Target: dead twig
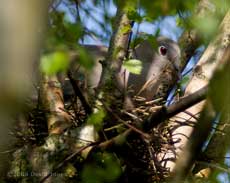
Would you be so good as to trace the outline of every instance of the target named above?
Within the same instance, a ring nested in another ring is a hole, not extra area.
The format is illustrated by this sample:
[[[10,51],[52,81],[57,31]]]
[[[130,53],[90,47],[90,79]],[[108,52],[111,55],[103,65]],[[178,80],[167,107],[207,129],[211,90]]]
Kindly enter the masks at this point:
[[[75,80],[72,76],[71,72],[69,71],[68,70],[67,75],[73,88],[75,95],[78,96],[85,110],[86,114],[90,115],[92,112],[92,111],[91,107],[83,94],[77,84]]]

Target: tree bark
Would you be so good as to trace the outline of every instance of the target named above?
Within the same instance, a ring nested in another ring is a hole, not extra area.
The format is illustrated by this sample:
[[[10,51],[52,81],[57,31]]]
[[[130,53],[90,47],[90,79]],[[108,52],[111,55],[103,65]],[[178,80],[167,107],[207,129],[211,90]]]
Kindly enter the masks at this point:
[[[167,150],[162,150],[162,153],[159,153],[158,156],[159,161],[162,162],[162,166],[170,169],[170,171],[174,171],[175,165],[175,161],[179,158],[183,156],[183,149],[189,142],[190,137],[194,129],[194,124],[196,124],[199,117],[199,115],[205,105],[204,101],[197,104],[183,112],[180,113],[174,117],[169,120],[165,127],[166,130],[169,129],[169,133],[173,144],[173,151],[171,147]],[[185,91],[185,96],[198,90],[202,87],[207,86],[216,68],[221,62],[225,52],[226,47],[229,45],[229,39],[228,35],[230,34],[229,24],[230,20],[230,13],[228,12],[225,16],[219,28],[219,33],[213,41],[209,45],[200,59],[194,69],[193,75]]]

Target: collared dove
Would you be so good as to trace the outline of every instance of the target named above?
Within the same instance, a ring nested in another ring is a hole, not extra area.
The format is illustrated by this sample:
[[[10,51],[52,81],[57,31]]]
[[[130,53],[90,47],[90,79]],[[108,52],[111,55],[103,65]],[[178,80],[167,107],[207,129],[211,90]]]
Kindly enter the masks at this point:
[[[131,54],[133,58],[142,61],[142,70],[140,74],[129,73],[126,69],[125,74],[125,78],[127,87],[133,89],[132,95],[139,95],[146,98],[148,100],[150,100],[157,96],[160,97],[165,94],[165,93],[164,86],[168,89],[168,85],[177,79],[179,75],[180,55],[180,49],[177,43],[170,39],[165,37],[157,37],[157,44],[155,49],[153,46],[154,45],[147,41],[144,41],[135,47]],[[99,83],[102,70],[102,66],[100,61],[104,60],[107,52],[107,47],[102,46],[88,45],[84,45],[90,55],[91,54],[95,61],[95,64],[93,68],[90,72],[84,71],[82,72],[76,71],[74,75],[77,80],[80,76],[82,79],[82,73],[86,79],[87,77],[87,88],[96,88]],[[123,67],[122,70],[125,70]]]

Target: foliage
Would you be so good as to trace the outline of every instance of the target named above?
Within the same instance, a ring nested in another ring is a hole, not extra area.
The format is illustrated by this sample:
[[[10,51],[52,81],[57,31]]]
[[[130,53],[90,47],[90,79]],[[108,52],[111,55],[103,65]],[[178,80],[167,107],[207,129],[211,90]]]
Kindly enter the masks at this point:
[[[57,51],[53,53],[52,53],[42,56],[41,61],[41,66],[40,64],[41,71],[42,71],[47,74],[52,75],[57,73],[60,72],[66,71],[69,65],[69,57],[67,53],[63,51]]]
[[[100,182],[109,183],[116,182],[116,181],[119,177],[121,173],[121,169],[116,159],[112,154],[108,153],[96,153],[93,158],[93,161],[88,164],[85,165],[83,171],[82,175],[83,183],[102,183]]]
[[[162,34],[163,30],[160,22],[170,17],[177,19],[178,26],[184,30],[196,29],[199,33],[204,45],[208,44],[218,31],[218,26],[229,5],[227,0],[223,5],[217,0],[213,0],[214,5],[219,11],[211,11],[210,16],[206,16],[202,18],[196,16],[195,9],[199,1],[195,0],[186,1],[182,0],[175,1],[169,0],[158,1],[138,0],[102,0],[104,1],[96,0],[91,1],[87,0],[54,0],[49,7],[47,30],[45,36],[45,40],[41,58],[40,67],[42,72],[49,75],[64,74],[71,69],[73,60],[77,60],[78,68],[80,74],[82,68],[88,72],[93,72],[94,60],[94,55],[81,45],[89,43],[104,44],[110,47],[109,42],[112,35],[113,26],[117,26],[114,20],[116,13],[110,13],[111,10],[115,10],[126,3],[131,4],[125,8],[126,15],[135,25],[129,24],[122,27],[119,31],[123,34],[127,34],[131,33],[129,49],[132,49],[145,40],[149,41],[153,49],[157,48],[156,37]],[[55,160],[59,161],[60,157],[63,162],[63,170],[68,179],[84,183],[118,182],[119,179],[126,170],[125,160],[118,155],[121,155],[136,160],[129,152],[130,152],[143,155],[143,161],[152,164],[147,154],[153,149],[143,149],[145,143],[149,145],[147,141],[133,141],[125,143],[127,139],[122,136],[113,143],[121,144],[125,144],[128,148],[119,147],[117,151],[108,152],[100,149],[88,154],[90,150],[86,149],[88,157],[84,160],[72,159],[68,157],[70,161],[66,163],[64,157],[57,156]],[[85,104],[75,96],[68,101],[64,110],[72,117],[71,128],[78,129],[85,125],[90,125],[94,126],[99,136],[106,140],[110,139],[123,132],[126,128],[130,128],[130,120],[122,121],[123,118],[126,119],[131,116],[132,120],[136,122],[136,117],[139,113],[143,116],[151,112],[141,107],[133,114],[129,114],[129,110],[125,115],[120,109],[123,104],[118,103],[121,97],[116,93],[114,95],[107,93],[108,98],[114,101],[107,110],[111,110],[109,114],[104,108],[97,107],[97,104],[103,99],[96,95],[91,98],[90,94],[97,94],[98,90],[85,89],[83,86],[80,91],[86,100]],[[225,85],[223,82],[219,83],[222,77],[229,81],[227,71],[217,73],[217,77],[212,81],[211,88],[211,93],[216,106],[220,109],[223,103],[229,107],[225,99],[218,90],[225,91]],[[130,58],[128,54],[126,58],[122,58],[124,61],[122,66],[133,74],[140,75],[142,70],[142,61]],[[68,139],[68,131],[66,131],[61,142],[70,144],[84,139],[79,140],[77,135]],[[157,148],[153,150],[158,151],[159,141],[163,144],[171,145],[163,131],[160,140],[155,140],[153,143]],[[148,23],[155,28],[153,32],[141,32],[139,28],[145,23]],[[186,76],[177,83],[179,89],[183,87],[189,82],[190,76]],[[126,166],[134,167],[132,175],[138,174],[140,170],[135,169],[136,164],[144,162],[132,162]],[[82,109],[87,103],[92,107],[94,112],[88,114]],[[73,149],[78,151],[79,157],[81,152],[76,144],[69,148],[71,152],[70,156],[74,154]],[[158,171],[155,175],[147,175],[157,181],[161,178]],[[99,60],[103,67],[109,67],[105,60]],[[77,50],[77,59],[73,59],[71,53]],[[139,131],[134,128],[133,131],[137,132],[141,137],[147,135]],[[153,130],[153,136],[161,132],[160,127],[158,132]],[[77,84],[81,85],[79,78],[74,78]],[[113,126],[109,126],[111,121],[117,121]],[[116,54],[123,48],[119,47],[115,52]],[[149,170],[149,167],[141,167],[145,171]],[[94,145],[94,141],[87,141],[86,144],[92,143]],[[109,133],[104,133],[106,128]],[[113,77],[110,82],[114,83]],[[46,143],[50,142],[48,137]],[[23,161],[23,168],[26,162]],[[165,29],[170,29],[167,25]],[[216,174],[212,180],[216,179]],[[15,170],[18,171],[18,165]],[[219,84],[219,88],[215,88]],[[147,151],[142,154],[142,151]]]
[[[136,74],[140,74],[142,69],[142,64],[140,60],[133,59],[129,59],[131,60],[124,61],[123,65],[125,69],[126,69],[131,73]]]
[[[87,120],[87,124],[94,125],[97,131],[100,131],[98,130],[102,129],[103,125],[103,120],[105,116],[105,113],[102,108],[101,110],[99,110],[96,112],[90,115]]]

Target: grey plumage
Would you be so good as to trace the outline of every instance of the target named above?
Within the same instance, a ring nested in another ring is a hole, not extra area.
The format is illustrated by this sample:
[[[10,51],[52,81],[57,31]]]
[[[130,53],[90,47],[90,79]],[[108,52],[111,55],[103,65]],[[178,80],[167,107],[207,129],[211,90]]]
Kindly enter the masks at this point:
[[[125,68],[122,68],[121,77],[125,77],[126,85],[133,90],[133,95],[139,95],[144,97],[150,100],[153,98],[158,96],[160,92],[163,92],[162,95],[165,95],[164,87],[168,87],[173,81],[178,78],[180,61],[180,51],[179,47],[176,42],[172,40],[165,37],[157,37],[157,48],[155,48],[148,41],[144,41],[135,48],[132,52],[132,57],[141,61],[142,63],[142,70],[140,75],[131,74],[127,70],[122,74]],[[85,47],[89,52],[95,60],[95,65],[91,71],[89,72],[84,71],[80,72],[79,71],[75,72],[75,76],[79,76],[79,73],[83,72],[86,78],[88,78],[87,84],[89,88],[95,88],[98,84],[101,76],[102,68],[100,60],[104,60],[107,50],[107,48],[103,46],[99,46],[85,45]],[[160,48],[166,49],[166,53],[162,54]]]
[[[130,74],[128,81],[128,86],[133,85],[134,93],[142,96],[150,100],[156,96],[162,86],[161,87],[162,83],[169,84],[173,81],[170,81],[175,78],[175,74],[178,75],[179,73],[180,55],[180,51],[179,47],[176,42],[172,40],[165,37],[157,37],[157,48],[154,50],[150,43],[146,41],[140,44],[135,50],[135,54],[136,58],[142,61],[142,65],[143,69],[142,70],[141,75]],[[167,50],[165,54],[166,55],[162,55],[159,49],[163,46]]]

